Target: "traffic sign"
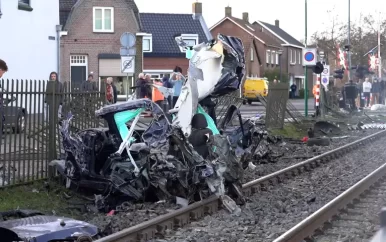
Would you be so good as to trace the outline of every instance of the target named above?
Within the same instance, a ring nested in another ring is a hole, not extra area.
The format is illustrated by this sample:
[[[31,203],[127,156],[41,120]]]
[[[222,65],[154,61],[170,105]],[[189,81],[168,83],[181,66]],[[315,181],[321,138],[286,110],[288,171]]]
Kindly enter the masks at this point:
[[[303,66],[315,66],[316,64],[316,49],[314,48],[306,48],[308,49],[303,49]]]
[[[127,32],[126,32],[121,35],[120,40],[121,46],[120,51],[120,55],[123,56],[135,56],[136,54],[136,37],[134,34]]]
[[[121,69],[122,73],[134,73],[135,71],[135,57],[133,56],[122,56],[121,59]]]
[[[127,32],[126,32],[122,34],[120,38],[121,45],[124,47],[134,47],[136,42],[136,36],[134,34]]]
[[[325,65],[324,68],[323,72],[321,74],[321,84],[325,86],[327,89],[327,87],[329,83],[330,71],[330,67],[329,65]]]

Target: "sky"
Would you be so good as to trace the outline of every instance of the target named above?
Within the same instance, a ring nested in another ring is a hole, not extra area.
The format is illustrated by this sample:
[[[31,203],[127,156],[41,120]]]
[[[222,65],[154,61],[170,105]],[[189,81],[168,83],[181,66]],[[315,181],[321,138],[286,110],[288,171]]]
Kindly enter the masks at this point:
[[[224,17],[225,7],[228,6],[232,7],[232,16],[242,18],[242,12],[248,12],[250,22],[258,20],[273,24],[277,18],[280,22],[280,27],[298,40],[305,40],[305,0],[269,0],[265,1],[257,0],[200,0],[203,6],[203,15],[209,28],[219,21]],[[328,14],[329,9],[337,16],[339,21],[348,22],[348,4],[349,0],[308,0],[308,39],[317,31],[328,29],[331,25],[332,14]],[[140,12],[155,13],[192,13],[192,3],[197,0],[135,0]],[[380,15],[384,20],[386,9],[386,0],[351,0],[351,21],[358,19],[361,13],[365,15],[372,14],[377,17]],[[383,13],[378,12],[382,9]]]

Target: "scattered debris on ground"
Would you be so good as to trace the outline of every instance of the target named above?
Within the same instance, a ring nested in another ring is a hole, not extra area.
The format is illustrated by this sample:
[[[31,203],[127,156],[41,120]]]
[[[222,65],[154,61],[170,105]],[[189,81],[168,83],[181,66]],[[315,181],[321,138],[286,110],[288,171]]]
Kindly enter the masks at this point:
[[[240,216],[230,214],[223,210],[211,216],[207,216],[203,219],[192,223],[176,231],[169,231],[166,237],[162,237],[160,241],[181,242],[206,241],[222,241],[226,242],[241,241],[254,241],[259,242],[272,241],[287,230],[294,226],[320,208],[364,177],[386,162],[386,152],[383,148],[384,146],[385,138],[382,138],[369,145],[345,155],[336,162],[332,161],[309,172],[303,173],[293,179],[286,180],[282,183],[272,186],[268,185],[267,190],[261,191],[248,198],[248,202],[242,207]],[[369,238],[374,234],[374,230],[366,231]]]

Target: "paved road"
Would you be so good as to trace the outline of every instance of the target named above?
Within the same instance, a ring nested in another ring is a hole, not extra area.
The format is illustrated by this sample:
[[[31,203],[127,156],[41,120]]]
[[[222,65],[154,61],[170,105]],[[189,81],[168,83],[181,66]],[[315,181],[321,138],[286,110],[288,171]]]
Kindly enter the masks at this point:
[[[251,116],[255,115],[259,113],[263,113],[265,112],[265,108],[261,103],[257,102],[250,104],[249,106],[248,104],[240,106],[240,110],[243,116]],[[295,107],[300,112],[304,115],[304,100],[302,99],[296,99],[294,100],[289,100]],[[308,102],[309,113],[313,112],[314,108],[314,101],[313,99],[309,99]]]

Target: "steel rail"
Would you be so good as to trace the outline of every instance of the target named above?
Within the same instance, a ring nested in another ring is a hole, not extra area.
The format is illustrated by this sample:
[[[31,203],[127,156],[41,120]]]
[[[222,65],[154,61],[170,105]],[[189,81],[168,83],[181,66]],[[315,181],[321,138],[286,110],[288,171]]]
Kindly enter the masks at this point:
[[[306,238],[313,235],[316,230],[323,227],[324,223],[327,222],[342,209],[345,207],[371,187],[371,186],[375,184],[382,178],[386,177],[386,163],[361,180],[344,192],[308,217],[299,223],[276,239],[272,242],[298,242],[302,241]]]
[[[97,240],[96,242],[128,242],[147,241],[153,239],[157,234],[161,234],[167,229],[173,229],[184,226],[190,223],[191,220],[196,220],[201,218],[208,214],[216,213],[221,207],[220,200],[218,196],[213,196],[198,202],[196,202],[188,206],[155,218],[120,231]],[[284,178],[296,175],[304,170],[309,170],[314,167],[319,166],[321,162],[326,162],[330,159],[336,158],[366,143],[371,141],[384,134],[386,130],[381,131],[340,147],[291,166],[244,184],[242,188],[246,196],[250,196],[251,194],[256,192],[260,189],[264,189],[267,183],[273,184],[276,182],[281,182]]]

